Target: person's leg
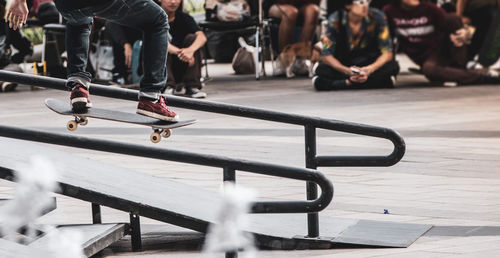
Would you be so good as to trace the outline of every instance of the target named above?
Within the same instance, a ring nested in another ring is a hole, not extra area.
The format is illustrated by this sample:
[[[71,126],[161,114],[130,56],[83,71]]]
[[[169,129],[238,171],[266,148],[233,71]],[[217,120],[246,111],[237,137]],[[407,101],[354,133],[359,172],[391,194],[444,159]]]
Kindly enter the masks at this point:
[[[90,8],[90,11],[97,16],[117,23],[126,26],[141,30],[143,34],[143,77],[140,83],[141,87],[141,92],[158,93],[164,89],[166,81],[166,62],[168,43],[168,30],[169,28],[166,13],[162,10],[160,6],[153,1],[147,0],[121,0],[115,1],[106,6],[98,6]]]
[[[164,91],[170,94],[171,93],[177,95],[183,94],[184,75],[186,68],[188,64],[180,60],[178,56],[172,54],[168,54],[167,61],[167,75],[168,73],[167,82],[167,87],[169,88]]]
[[[278,39],[279,37],[279,51],[281,52],[282,49],[293,41],[294,34],[296,26],[296,22],[298,15],[298,11],[296,7],[292,5],[284,4],[286,5],[280,5],[276,4],[270,7],[269,14],[270,17],[276,18],[281,20],[279,28]]]
[[[446,36],[443,40],[440,51],[433,53],[442,57],[443,59],[448,60],[449,64],[455,67],[461,67],[465,68],[466,64],[468,60],[467,49],[467,45],[463,45],[457,48],[450,40],[449,35],[455,32],[460,29],[464,27],[462,20],[458,15],[454,14],[447,14],[444,20],[443,25],[443,29]]]
[[[400,68],[398,62],[394,61],[389,61],[370,75],[367,80],[364,84],[364,88],[394,88],[394,83],[391,77],[396,76],[399,72]]]
[[[104,18],[123,25],[141,30],[143,34],[143,76],[140,83],[139,104],[138,103],[137,113],[159,119],[170,121],[178,121],[178,116],[166,106],[164,98],[158,95],[165,90],[166,82],[166,63],[168,43],[168,32],[169,28],[166,14],[160,6],[153,1],[147,0],[117,0],[106,6],[98,6],[90,8],[94,15]]]
[[[466,69],[462,67],[458,67],[450,66],[446,60],[442,57],[438,55],[432,55],[426,60],[422,66],[422,71],[425,76],[431,81],[444,82],[457,82],[461,84],[469,84],[486,83],[488,78],[487,77],[487,73],[483,70],[470,69]]]
[[[334,69],[330,65],[320,63],[315,70],[315,75],[313,78],[313,85],[317,91],[321,91],[336,90],[341,89],[348,88],[346,81],[348,78],[348,76]]]
[[[492,24],[496,9],[491,6],[487,6],[466,14],[471,20],[471,25],[473,25],[476,29],[472,38],[471,43],[468,48],[468,55],[469,59],[473,59],[476,54],[478,54],[481,47],[485,39],[488,32],[490,26],[494,26]]]
[[[208,95],[204,92],[200,91],[202,87],[201,80],[200,82],[201,76],[201,53],[198,49],[194,54],[194,64],[186,66],[183,72],[183,79],[184,85],[186,89],[185,95],[194,98],[204,98]],[[187,34],[183,42],[183,47],[189,47],[193,43],[196,38],[196,34]]]
[[[301,7],[299,13],[303,14],[303,20],[304,20],[301,32],[299,39],[300,42],[312,42],[314,35],[316,31],[316,26],[318,25],[319,19],[319,6],[315,4],[307,4]]]
[[[82,111],[87,108],[91,107],[91,103],[89,99],[89,87],[91,79],[91,74],[86,71],[89,47],[89,38],[91,27],[93,20],[92,16],[83,13],[78,11],[66,12],[60,12],[67,22],[66,25],[66,32],[65,37],[68,62],[67,67],[67,77],[68,79],[66,85],[69,90],[72,90],[70,98],[72,108],[76,111]]]
[[[429,56],[422,66],[422,72],[430,81],[447,82],[457,82],[461,84],[470,84],[487,83],[488,79],[487,72],[482,70],[468,69],[465,67],[467,60],[467,47],[466,45],[459,47],[454,46],[449,38],[445,38],[443,42],[440,50],[435,52]],[[445,19],[443,26],[444,32],[447,36],[463,26],[461,19],[456,15],[452,14],[448,14]]]
[[[177,57],[174,55],[169,53],[167,57],[167,72],[168,76],[166,86],[167,84],[167,88],[175,88],[176,86],[175,75],[172,71],[172,69],[175,65],[173,60]]]
[[[112,70],[113,75],[113,79],[111,79],[115,82],[119,82],[120,78],[123,78],[124,82],[127,75],[127,67],[125,64],[125,60],[124,49],[122,45],[116,42],[112,41],[111,43],[113,52],[113,64],[114,66]]]

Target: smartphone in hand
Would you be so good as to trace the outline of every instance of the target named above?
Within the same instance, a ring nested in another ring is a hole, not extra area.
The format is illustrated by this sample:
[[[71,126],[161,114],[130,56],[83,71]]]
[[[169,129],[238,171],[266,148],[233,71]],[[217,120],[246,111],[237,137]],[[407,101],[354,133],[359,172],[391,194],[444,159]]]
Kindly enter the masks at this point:
[[[358,74],[362,73],[361,72],[359,69],[352,67],[350,67],[350,69],[353,73]]]

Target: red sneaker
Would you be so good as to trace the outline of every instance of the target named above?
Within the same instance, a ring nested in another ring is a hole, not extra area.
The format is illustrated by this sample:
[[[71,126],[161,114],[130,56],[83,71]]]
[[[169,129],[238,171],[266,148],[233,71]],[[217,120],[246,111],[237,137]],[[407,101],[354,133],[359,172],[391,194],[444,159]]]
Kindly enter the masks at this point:
[[[70,98],[72,109],[75,111],[84,111],[88,108],[92,107],[91,100],[90,102],[89,95],[89,91],[83,86],[79,84],[76,84],[73,88],[71,92]]]
[[[167,121],[176,122],[179,120],[179,116],[174,112],[169,109],[166,104],[164,97],[160,96],[159,100],[155,101],[144,99],[139,100],[139,101],[136,113],[147,116]]]

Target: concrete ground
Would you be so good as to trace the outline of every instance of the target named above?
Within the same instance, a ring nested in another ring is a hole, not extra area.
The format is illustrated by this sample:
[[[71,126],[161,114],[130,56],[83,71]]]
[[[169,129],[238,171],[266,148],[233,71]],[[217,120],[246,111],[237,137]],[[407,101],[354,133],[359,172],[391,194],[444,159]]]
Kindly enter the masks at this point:
[[[407,248],[344,248],[324,250],[277,251],[259,251],[256,257],[496,257],[500,257],[500,85],[444,87],[440,85],[429,85],[423,76],[405,72],[411,63],[401,58],[403,69],[395,89],[317,92],[312,88],[310,79],[302,77],[291,79],[267,77],[257,81],[250,76],[233,75],[229,64],[213,64],[208,66],[213,80],[207,83],[208,100],[379,126],[393,129],[399,132],[406,142],[407,150],[401,162],[391,167],[318,168],[334,183],[335,193],[332,204],[319,214],[322,216],[431,224],[437,227]],[[173,136],[156,146],[168,148],[304,167],[304,151],[303,128],[295,126],[176,108],[182,119],[199,119],[197,124],[175,130]],[[47,97],[65,99],[69,93],[53,90],[31,91],[29,87],[20,87],[17,92],[0,93],[0,124],[148,145],[150,128],[92,119],[88,125],[72,133],[66,131],[65,126],[68,118],[49,111],[42,102]],[[138,171],[216,191],[220,186],[223,173],[218,169],[62,147],[50,146],[82,156],[131,168]],[[318,130],[318,155],[387,155],[392,149],[392,144],[385,140]],[[237,175],[238,184],[256,189],[261,199],[302,200],[305,195],[304,183],[287,180],[242,173]],[[173,242],[137,253],[130,252],[123,241],[100,255],[107,257],[201,257],[200,250],[189,245]],[[39,219],[38,223],[91,223],[90,204],[62,196],[57,195],[58,209]],[[99,97],[93,97],[94,106],[134,112],[135,103]],[[103,209],[103,222],[128,221],[128,214],[113,209]],[[143,227],[157,230],[160,226],[176,232],[184,230],[142,218]],[[0,198],[10,196],[16,184],[0,180]],[[390,214],[384,214],[386,208]]]

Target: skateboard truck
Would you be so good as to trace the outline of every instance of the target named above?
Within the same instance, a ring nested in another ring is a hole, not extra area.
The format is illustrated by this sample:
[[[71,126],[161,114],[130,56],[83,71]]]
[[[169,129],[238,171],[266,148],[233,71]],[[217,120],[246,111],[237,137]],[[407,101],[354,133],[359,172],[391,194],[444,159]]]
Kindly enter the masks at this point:
[[[160,142],[162,137],[165,138],[171,137],[172,131],[171,129],[154,129],[154,131],[151,135],[150,138],[151,142],[156,143]]]
[[[155,143],[159,143],[163,136],[163,138],[167,138],[171,136],[172,134],[172,130],[170,129],[153,129],[154,131],[150,136],[150,138],[151,142]],[[66,128],[70,131],[74,131],[78,128],[78,124],[84,126],[88,124],[88,119],[84,117],[75,116],[74,120],[71,120],[67,122]]]
[[[73,120],[68,121],[66,127],[69,131],[74,131],[77,129],[78,125],[80,125],[84,126],[88,124],[88,119],[87,119],[84,117],[75,116],[75,119]]]

